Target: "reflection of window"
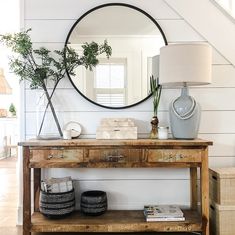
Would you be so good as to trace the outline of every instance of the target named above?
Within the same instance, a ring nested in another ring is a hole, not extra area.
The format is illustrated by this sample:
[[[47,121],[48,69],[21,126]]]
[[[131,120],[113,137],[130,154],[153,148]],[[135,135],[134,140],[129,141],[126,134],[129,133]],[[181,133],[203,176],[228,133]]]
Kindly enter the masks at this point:
[[[113,59],[108,59],[106,60],[102,59],[96,67],[95,69],[94,80],[94,88],[96,100],[97,103],[107,106],[124,106],[126,103],[126,89],[125,91],[126,83],[126,59],[117,59],[111,58]]]

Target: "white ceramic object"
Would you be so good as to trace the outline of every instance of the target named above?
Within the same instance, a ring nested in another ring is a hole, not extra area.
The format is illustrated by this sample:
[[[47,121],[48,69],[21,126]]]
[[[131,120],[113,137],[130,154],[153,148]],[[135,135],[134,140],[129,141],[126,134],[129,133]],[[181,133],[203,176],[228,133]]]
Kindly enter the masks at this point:
[[[72,138],[71,135],[72,131],[70,129],[68,130],[63,130],[63,139],[68,139],[68,140]]]
[[[66,123],[63,129],[66,130],[70,130],[71,132],[71,138],[75,138],[79,137],[80,133],[81,135],[82,130],[81,126],[78,122],[70,121],[72,122],[68,122],[67,125]]]
[[[166,127],[158,127],[158,139],[168,139],[168,129],[170,128]]]

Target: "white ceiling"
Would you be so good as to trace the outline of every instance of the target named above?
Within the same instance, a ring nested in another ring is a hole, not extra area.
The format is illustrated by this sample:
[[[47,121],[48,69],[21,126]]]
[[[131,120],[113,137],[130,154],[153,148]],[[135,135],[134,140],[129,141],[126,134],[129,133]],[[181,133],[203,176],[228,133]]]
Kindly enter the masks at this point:
[[[120,6],[109,6],[107,7],[101,8],[94,11],[89,14],[78,23],[70,37],[70,43],[76,43],[77,38],[86,35],[86,36],[93,35],[99,36],[100,35],[108,35],[112,36],[119,35],[126,35],[131,36],[129,35],[154,36],[158,36],[161,34],[157,27],[153,22],[153,21],[146,16],[142,13],[134,9],[126,7]]]

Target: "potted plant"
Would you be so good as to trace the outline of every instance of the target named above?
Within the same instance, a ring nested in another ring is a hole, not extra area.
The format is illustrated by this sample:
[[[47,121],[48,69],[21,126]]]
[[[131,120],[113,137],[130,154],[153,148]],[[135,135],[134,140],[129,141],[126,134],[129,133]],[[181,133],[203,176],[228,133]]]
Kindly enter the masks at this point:
[[[12,117],[15,117],[16,115],[16,109],[14,104],[12,102],[9,108],[9,111]]]
[[[61,50],[55,50],[52,52],[44,47],[41,47],[37,49],[33,49],[33,45],[29,33],[31,29],[25,31],[13,34],[0,35],[0,41],[12,50],[14,54],[10,61],[10,70],[19,76],[20,80],[28,81],[31,89],[42,89],[46,98],[47,102],[40,127],[37,134],[40,138],[42,127],[49,107],[54,119],[59,134],[62,138],[62,131],[52,102],[52,98],[56,88],[61,79],[65,77],[66,72],[71,75],[74,75],[74,70],[79,66],[84,66],[88,69],[93,70],[91,69],[99,63],[97,56],[104,53],[108,59],[112,52],[112,50],[105,39],[103,44],[99,45],[94,42],[82,44],[83,53],[80,57],[73,48],[65,47]],[[51,92],[48,89],[48,83],[53,84]]]
[[[150,134],[150,138],[158,138],[158,125],[159,121],[157,116],[158,110],[159,105],[161,96],[162,86],[158,83],[158,79],[155,79],[153,75],[150,78],[150,91],[152,95],[153,99],[153,116],[151,122],[152,128]]]

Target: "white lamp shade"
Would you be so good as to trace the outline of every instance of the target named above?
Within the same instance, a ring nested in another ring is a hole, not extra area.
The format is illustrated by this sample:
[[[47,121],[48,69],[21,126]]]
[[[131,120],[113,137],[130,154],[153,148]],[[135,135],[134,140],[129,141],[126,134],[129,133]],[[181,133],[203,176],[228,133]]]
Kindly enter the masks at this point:
[[[205,85],[211,83],[211,72],[212,56],[212,52],[211,48],[208,44],[204,43],[197,43],[193,44],[173,44],[160,48],[159,84],[166,85],[181,86],[185,84],[185,83],[190,86],[193,85]]]

